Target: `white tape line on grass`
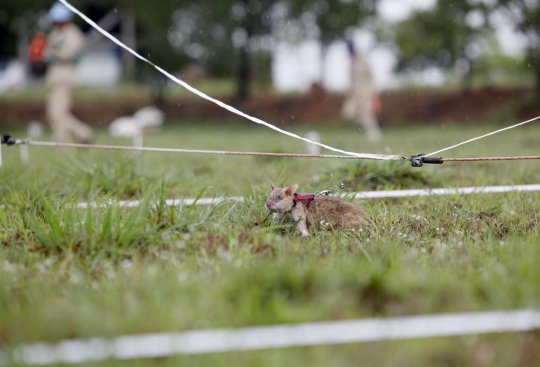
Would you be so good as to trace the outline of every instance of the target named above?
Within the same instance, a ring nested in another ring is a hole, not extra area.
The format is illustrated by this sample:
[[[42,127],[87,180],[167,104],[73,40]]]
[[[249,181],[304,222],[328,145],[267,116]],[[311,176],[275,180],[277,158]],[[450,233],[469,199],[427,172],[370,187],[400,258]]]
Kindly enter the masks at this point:
[[[131,359],[165,357],[180,354],[196,354],[269,349],[289,347],[325,345],[434,337],[441,337],[476,334],[527,331],[540,329],[540,312],[528,309],[521,310],[417,316],[382,319],[378,318],[361,320],[312,323],[292,325],[279,325],[264,327],[252,327],[237,329],[224,329],[123,336],[112,339],[99,338],[62,341],[58,343],[38,343],[21,345],[9,351],[5,349],[0,360],[6,365],[12,358],[16,364],[36,365],[47,365],[61,363],[82,363],[100,361],[111,358],[116,359]]]
[[[470,194],[491,193],[520,192],[540,191],[540,184],[532,185],[498,186],[475,187],[453,188],[419,189],[415,190],[398,190],[376,191],[371,191],[352,193],[356,199],[369,198],[387,198],[442,195]],[[244,197],[224,197],[220,198],[200,198],[198,201],[192,198],[186,199],[172,199],[166,200],[166,205],[170,206],[191,205],[210,205],[225,202],[244,202]],[[104,207],[112,205],[116,205],[124,207],[138,207],[142,201],[136,200],[134,201],[110,201],[106,203],[99,203],[93,202],[89,203],[85,202],[78,203],[77,207],[81,208],[94,207]]]
[[[183,199],[167,199],[164,203],[168,206],[193,205],[215,205],[224,202],[243,202],[245,198],[239,197],[224,197],[220,198],[200,198],[197,200],[193,198]],[[141,200],[135,200],[133,201],[109,201],[104,203],[90,202],[91,203],[83,202],[75,204],[79,208],[88,208],[89,206],[94,208],[101,207],[105,207],[115,205],[122,207],[137,207],[141,204]]]

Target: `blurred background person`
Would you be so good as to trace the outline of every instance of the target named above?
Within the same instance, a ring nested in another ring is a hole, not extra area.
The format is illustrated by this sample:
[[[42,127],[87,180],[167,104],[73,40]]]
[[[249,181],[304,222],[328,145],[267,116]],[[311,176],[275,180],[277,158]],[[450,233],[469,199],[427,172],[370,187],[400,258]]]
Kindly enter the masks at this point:
[[[67,7],[60,2],[56,2],[51,8],[48,15],[54,27],[46,40],[44,55],[44,60],[47,64],[45,79],[49,92],[48,99],[46,103],[46,116],[53,130],[54,141],[62,143],[69,142],[72,137],[79,143],[91,143],[93,135],[92,129],[74,116],[71,112],[73,101],[73,93],[76,81],[75,65],[84,47],[84,35],[78,27],[71,22],[73,14]]]
[[[345,120],[352,121],[363,127],[369,140],[373,142],[377,142],[381,140],[382,134],[375,114],[380,112],[381,106],[379,97],[376,90],[371,70],[369,64],[364,56],[356,50],[353,42],[348,39],[347,44],[351,60],[351,68],[350,87],[346,95],[342,108],[342,116]]]

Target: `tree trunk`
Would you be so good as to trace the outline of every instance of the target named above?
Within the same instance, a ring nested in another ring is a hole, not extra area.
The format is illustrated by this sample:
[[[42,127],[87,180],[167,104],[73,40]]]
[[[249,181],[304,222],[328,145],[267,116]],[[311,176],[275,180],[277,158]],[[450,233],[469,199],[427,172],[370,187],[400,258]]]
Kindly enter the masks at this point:
[[[135,18],[133,14],[126,14],[122,20],[121,31],[121,38],[122,42],[132,49],[136,49],[136,25]],[[124,80],[133,83],[135,80],[135,70],[136,60],[135,56],[126,50],[122,48],[122,59],[124,75]]]
[[[533,50],[529,49],[528,51],[528,55],[529,63],[534,72],[535,78],[535,85],[536,97],[539,101],[540,99],[540,50],[536,50],[536,49]]]
[[[472,88],[473,77],[474,69],[474,61],[467,59],[468,64],[469,68],[465,75],[464,76],[462,82],[462,90],[465,92],[469,92]]]
[[[536,99],[539,100],[540,100],[540,62],[538,61],[536,62],[532,62],[532,66],[534,69],[535,79],[535,83]]]
[[[325,87],[326,67],[326,56],[328,47],[323,43],[321,41],[321,46],[320,63],[321,61],[320,68],[320,74],[318,83],[320,84],[321,88],[326,89]]]
[[[21,18],[17,21],[16,25],[17,35],[17,55],[18,61],[22,64],[24,69],[25,79],[27,78],[29,69],[29,64],[27,55],[27,51],[29,46],[30,41],[29,28],[25,20]]]
[[[155,80],[154,81],[151,91],[151,99],[153,104],[158,108],[163,108],[165,104],[165,90],[166,86],[167,78],[163,76],[157,76]]]
[[[240,57],[238,69],[237,82],[237,98],[242,101],[248,99],[250,92],[251,66],[251,61],[250,48],[249,46],[251,38],[251,33],[249,29],[250,28],[246,28],[247,35],[244,44],[240,49]]]
[[[539,68],[535,68],[535,79],[536,86],[535,84],[536,94],[536,99],[539,100],[540,100],[540,66]]]

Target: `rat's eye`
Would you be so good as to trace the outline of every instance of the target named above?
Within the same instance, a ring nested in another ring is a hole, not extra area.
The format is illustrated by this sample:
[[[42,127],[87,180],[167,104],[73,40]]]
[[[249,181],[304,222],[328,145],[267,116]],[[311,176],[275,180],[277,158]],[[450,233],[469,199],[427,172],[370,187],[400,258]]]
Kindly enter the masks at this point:
[[[282,198],[281,195],[278,195],[277,198],[279,200],[283,199]]]

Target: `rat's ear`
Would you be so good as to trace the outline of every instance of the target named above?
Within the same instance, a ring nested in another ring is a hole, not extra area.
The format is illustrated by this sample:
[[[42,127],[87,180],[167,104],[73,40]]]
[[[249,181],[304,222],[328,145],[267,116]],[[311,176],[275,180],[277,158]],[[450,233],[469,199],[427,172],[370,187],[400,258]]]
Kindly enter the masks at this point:
[[[276,189],[276,187],[270,179],[271,187],[272,191]]]
[[[292,195],[296,192],[298,188],[298,184],[295,184],[291,186],[286,189],[286,194],[288,195]]]

